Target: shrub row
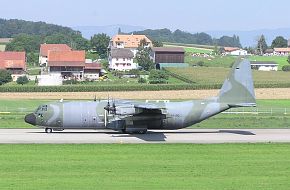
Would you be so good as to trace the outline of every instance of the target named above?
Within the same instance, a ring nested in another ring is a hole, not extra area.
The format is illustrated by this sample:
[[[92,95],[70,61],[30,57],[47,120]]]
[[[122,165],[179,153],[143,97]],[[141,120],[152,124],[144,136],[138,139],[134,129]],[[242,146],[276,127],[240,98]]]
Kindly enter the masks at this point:
[[[138,85],[111,85],[107,86],[101,85],[103,86],[93,85],[82,85],[60,86],[51,86],[47,87],[29,86],[0,86],[0,92],[97,92],[120,91],[152,91],[175,90],[192,90],[215,89],[220,89],[223,84],[210,84],[206,85],[188,84],[159,84],[160,85],[154,84],[142,84]],[[255,84],[255,88],[290,88],[290,83],[282,83],[280,84]]]
[[[47,87],[31,86],[1,86],[0,88],[0,92],[97,92],[118,91],[152,91],[173,90],[185,90],[206,89],[215,89],[220,88],[221,85],[217,84],[211,85],[199,85],[181,84],[177,85],[167,84],[145,84],[139,85],[110,85],[106,86],[90,85],[82,85],[60,86],[51,86]]]

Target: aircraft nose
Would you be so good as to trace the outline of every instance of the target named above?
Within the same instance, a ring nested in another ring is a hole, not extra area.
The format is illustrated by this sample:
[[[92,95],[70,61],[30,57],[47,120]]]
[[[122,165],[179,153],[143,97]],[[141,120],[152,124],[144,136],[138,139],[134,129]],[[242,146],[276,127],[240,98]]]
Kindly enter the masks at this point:
[[[36,125],[36,116],[32,113],[25,116],[25,122],[32,125]]]

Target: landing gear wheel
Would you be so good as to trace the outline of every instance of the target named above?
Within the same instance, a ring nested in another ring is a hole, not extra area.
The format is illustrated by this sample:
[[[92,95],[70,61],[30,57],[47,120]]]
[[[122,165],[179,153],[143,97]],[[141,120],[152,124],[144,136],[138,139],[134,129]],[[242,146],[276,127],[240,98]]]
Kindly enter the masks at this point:
[[[45,128],[45,132],[48,133],[52,133],[53,130],[50,128]]]

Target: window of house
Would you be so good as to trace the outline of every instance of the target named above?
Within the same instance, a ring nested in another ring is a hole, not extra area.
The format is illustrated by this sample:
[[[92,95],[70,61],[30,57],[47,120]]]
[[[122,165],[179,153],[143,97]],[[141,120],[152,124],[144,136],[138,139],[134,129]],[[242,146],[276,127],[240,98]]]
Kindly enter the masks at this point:
[[[123,61],[126,61],[126,58],[123,58]]]
[[[120,59],[116,58],[116,62],[117,61]]]
[[[131,64],[129,63],[127,63],[127,66],[131,66]]]

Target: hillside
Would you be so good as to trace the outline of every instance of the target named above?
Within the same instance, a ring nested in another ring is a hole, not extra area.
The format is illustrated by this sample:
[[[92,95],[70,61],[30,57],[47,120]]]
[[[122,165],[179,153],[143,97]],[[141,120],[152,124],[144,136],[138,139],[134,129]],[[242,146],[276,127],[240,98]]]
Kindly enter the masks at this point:
[[[14,19],[8,20],[0,19],[0,38],[14,38],[6,47],[6,51],[27,51],[25,53],[38,52],[40,44],[45,43],[49,44],[60,43],[67,44],[74,49],[88,49],[89,44],[88,40],[84,39],[79,31],[76,31],[70,28],[52,24],[48,24],[44,22],[34,22]]]
[[[68,27],[65,27],[57,25],[52,24],[48,24],[44,22],[34,22],[21,20],[13,19],[9,20],[1,19],[0,17],[0,38],[10,38],[16,36],[14,35],[23,34],[36,35],[45,36],[49,36],[58,33],[65,34],[69,35],[79,33],[81,32],[77,32]]]
[[[192,34],[188,32],[180,31],[182,30],[177,30],[173,32],[168,29],[164,28],[166,29],[157,29],[155,30],[149,29],[141,31],[135,31],[132,33],[137,34],[143,34],[147,36],[151,39],[157,41],[176,43],[194,44],[205,45],[211,45],[226,46],[237,47],[241,47],[240,40],[238,36],[234,35],[232,37],[228,36],[222,36],[222,37],[218,39],[214,38],[208,34],[203,32],[199,33]]]

